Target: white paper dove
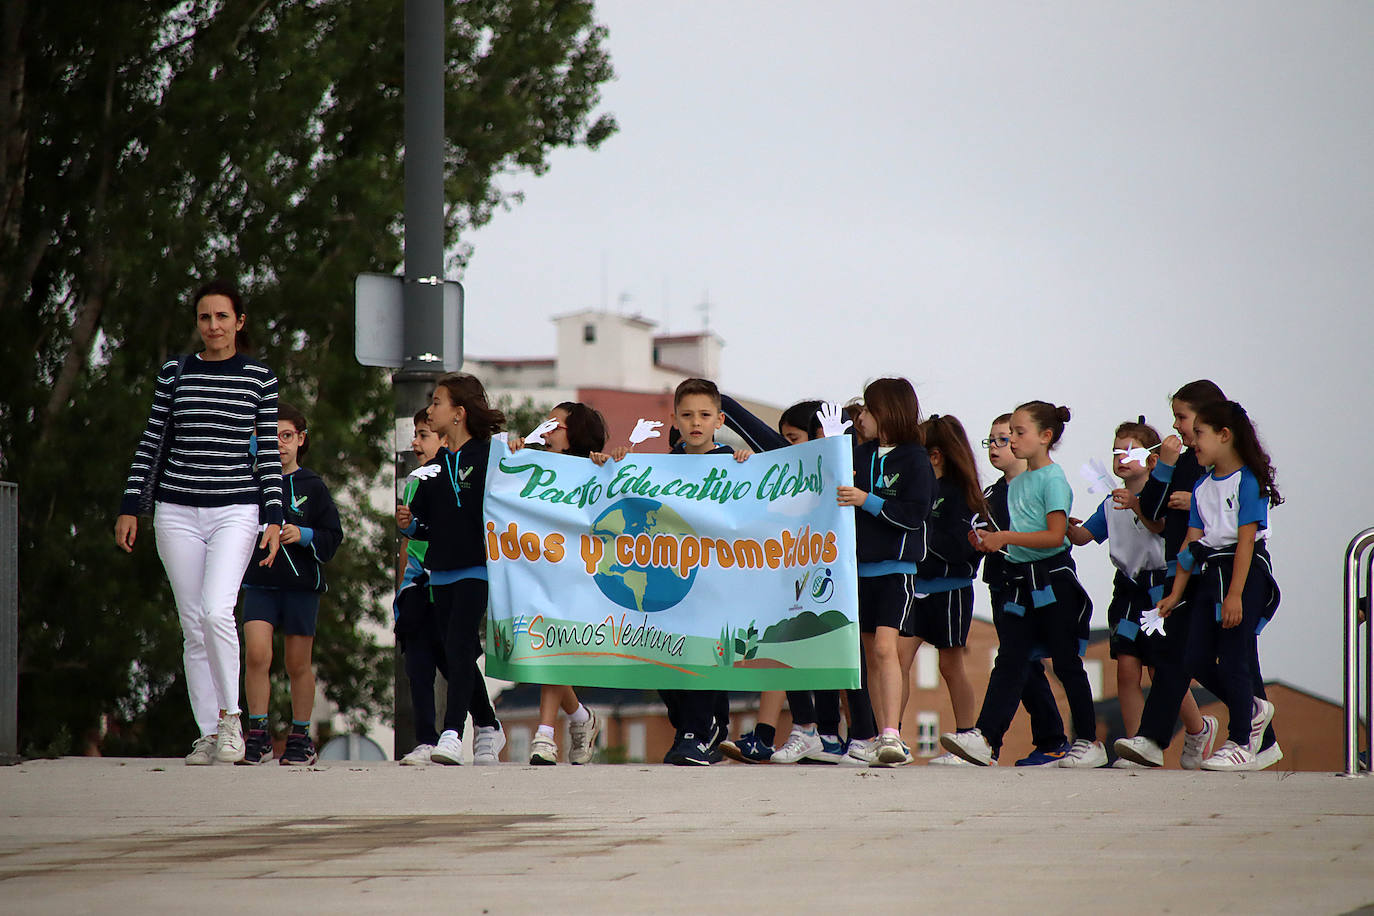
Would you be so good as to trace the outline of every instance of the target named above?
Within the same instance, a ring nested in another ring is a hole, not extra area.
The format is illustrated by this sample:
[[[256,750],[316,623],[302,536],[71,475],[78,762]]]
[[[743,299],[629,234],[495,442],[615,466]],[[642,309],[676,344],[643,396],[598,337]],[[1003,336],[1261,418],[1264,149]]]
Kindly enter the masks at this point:
[[[525,437],[525,445],[546,445],[544,435],[556,429],[559,425],[559,421],[552,419],[547,419],[539,424],[536,428]]]
[[[1160,614],[1159,609],[1156,607],[1142,612],[1140,630],[1148,635],[1164,635],[1165,631],[1165,620]]]
[[[1129,450],[1121,449],[1113,449],[1113,455],[1127,455],[1123,463],[1137,462],[1141,467],[1145,467],[1153,449],[1160,447],[1157,445],[1151,448],[1141,447],[1133,448]]]
[[[658,438],[662,434],[658,431],[664,424],[659,421],[653,421],[642,418],[637,420],[636,424],[629,437],[629,442],[633,446],[653,438]]]
[[[1111,478],[1102,462],[1098,458],[1094,458],[1080,466],[1079,473],[1088,484],[1090,493],[1103,495],[1110,494],[1115,488]]]
[[[852,426],[852,422],[846,418],[842,407],[836,402],[826,402],[818,411],[816,416],[820,422],[823,437],[830,437],[843,435],[847,429]]]
[[[407,476],[419,480],[427,480],[439,474],[441,471],[440,465],[430,464],[426,464],[417,468]]]

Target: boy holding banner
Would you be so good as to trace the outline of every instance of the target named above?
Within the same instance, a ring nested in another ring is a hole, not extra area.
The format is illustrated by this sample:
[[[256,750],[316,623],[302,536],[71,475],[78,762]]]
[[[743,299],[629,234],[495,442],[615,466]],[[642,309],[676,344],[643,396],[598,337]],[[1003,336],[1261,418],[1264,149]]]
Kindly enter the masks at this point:
[[[682,766],[707,766],[721,759],[720,742],[727,737],[729,729],[728,695],[722,690],[659,690],[676,733],[674,745],[665,757],[664,763]],[[674,396],[673,425],[681,437],[669,454],[733,454],[737,461],[743,462],[752,454],[748,449],[734,450],[715,441],[715,433],[724,422],[720,393],[714,382],[690,377],[677,386]]]

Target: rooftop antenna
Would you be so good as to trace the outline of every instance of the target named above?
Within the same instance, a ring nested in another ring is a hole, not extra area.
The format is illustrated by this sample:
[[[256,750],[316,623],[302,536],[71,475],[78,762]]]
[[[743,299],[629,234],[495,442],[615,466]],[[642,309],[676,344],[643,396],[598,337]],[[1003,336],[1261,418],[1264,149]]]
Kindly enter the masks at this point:
[[[710,314],[713,306],[709,298],[709,289],[703,292],[703,300],[694,308],[702,314],[702,325],[703,331],[710,331]]]

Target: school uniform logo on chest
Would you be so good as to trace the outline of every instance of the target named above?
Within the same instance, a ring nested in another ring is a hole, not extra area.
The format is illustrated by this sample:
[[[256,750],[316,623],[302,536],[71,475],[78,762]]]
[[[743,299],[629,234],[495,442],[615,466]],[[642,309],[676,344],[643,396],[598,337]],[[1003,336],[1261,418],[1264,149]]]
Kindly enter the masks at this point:
[[[291,503],[291,508],[295,511],[299,512],[308,499],[308,495],[300,495],[302,496],[292,498]]]
[[[893,474],[879,477],[879,487],[886,489],[890,489],[894,488],[900,476],[899,472]]]

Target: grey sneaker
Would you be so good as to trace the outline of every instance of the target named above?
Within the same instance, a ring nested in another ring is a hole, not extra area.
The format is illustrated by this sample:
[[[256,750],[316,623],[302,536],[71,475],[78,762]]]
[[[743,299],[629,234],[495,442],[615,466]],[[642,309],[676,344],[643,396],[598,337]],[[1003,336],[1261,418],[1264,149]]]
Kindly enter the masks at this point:
[[[479,727],[474,737],[474,747],[473,764],[479,766],[499,764],[499,755],[507,740],[499,723],[497,727]]]
[[[600,723],[594,711],[587,707],[589,718],[581,723],[569,722],[569,730],[570,744],[568,755],[569,764],[577,765],[587,764],[591,762],[595,753],[595,741],[600,729]]]
[[[246,747],[242,730],[239,713],[222,715],[219,723],[217,740],[215,746],[215,759],[220,762],[231,763],[237,763],[245,758]]]
[[[870,766],[877,761],[877,750],[878,738],[871,739],[849,739],[847,752],[841,763],[845,765],[858,766]]]
[[[214,763],[217,740],[217,735],[201,735],[193,744],[192,750],[185,758],[186,765],[194,766],[208,766]]]

